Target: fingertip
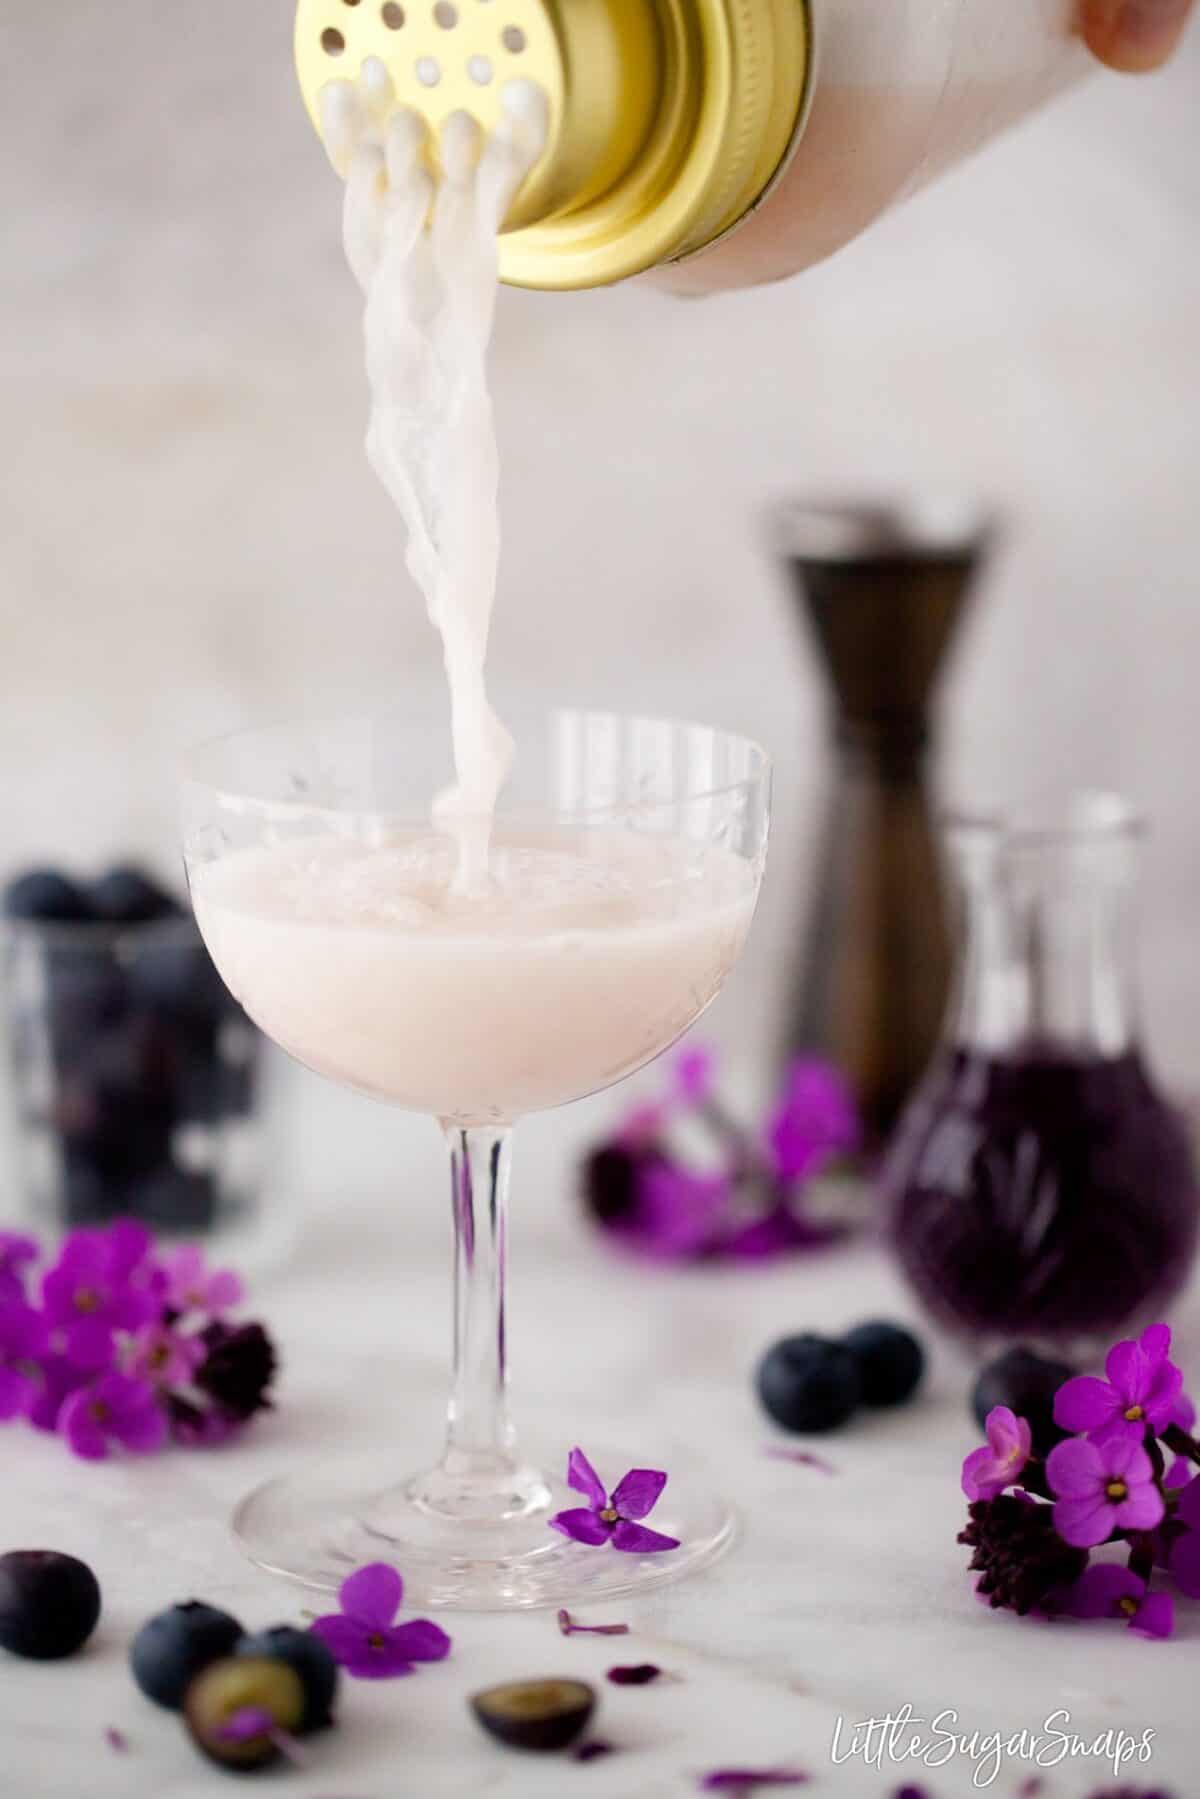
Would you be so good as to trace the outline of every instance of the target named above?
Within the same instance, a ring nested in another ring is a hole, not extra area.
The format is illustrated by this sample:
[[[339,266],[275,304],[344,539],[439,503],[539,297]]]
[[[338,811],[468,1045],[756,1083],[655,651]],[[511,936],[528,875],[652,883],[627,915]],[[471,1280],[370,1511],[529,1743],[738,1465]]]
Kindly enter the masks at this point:
[[[1109,68],[1121,73],[1148,73],[1160,68],[1176,49],[1192,10],[1193,0],[1084,0],[1080,23],[1081,34],[1093,54]]]

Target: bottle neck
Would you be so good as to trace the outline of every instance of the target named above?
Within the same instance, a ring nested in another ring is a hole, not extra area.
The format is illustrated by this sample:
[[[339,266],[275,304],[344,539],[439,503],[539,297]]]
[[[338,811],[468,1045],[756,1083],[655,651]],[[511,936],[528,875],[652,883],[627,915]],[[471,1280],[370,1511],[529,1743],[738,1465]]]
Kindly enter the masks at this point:
[[[1134,1047],[1137,1025],[1133,946],[1134,870],[1130,844],[1104,846],[1099,855],[1092,844],[1051,842],[1030,847],[1015,840],[997,843],[989,854],[959,859],[962,903],[958,973],[950,1010],[950,1038],[956,1047],[991,1055],[1010,1055],[1024,1051],[1091,1058],[1119,1056]]]

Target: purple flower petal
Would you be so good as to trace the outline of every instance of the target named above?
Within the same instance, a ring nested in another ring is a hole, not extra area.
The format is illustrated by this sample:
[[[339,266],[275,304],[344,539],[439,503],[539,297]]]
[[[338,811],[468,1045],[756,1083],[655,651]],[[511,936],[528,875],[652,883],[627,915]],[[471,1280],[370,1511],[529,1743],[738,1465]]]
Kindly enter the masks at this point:
[[[1066,1542],[1076,1547],[1092,1547],[1102,1542],[1109,1536],[1116,1522],[1115,1508],[1102,1495],[1074,1498],[1060,1498],[1054,1505],[1053,1520],[1055,1529]]]
[[[167,1435],[167,1420],[153,1389],[145,1382],[123,1374],[110,1373],[101,1377],[90,1390],[90,1402],[102,1430],[129,1450],[142,1453],[161,1447]]]
[[[1144,1399],[1150,1380],[1152,1364],[1139,1344],[1132,1340],[1124,1340],[1113,1346],[1106,1357],[1105,1370],[1108,1380],[1122,1402],[1122,1408],[1138,1404]]]
[[[1173,1404],[1166,1422],[1177,1426],[1186,1433],[1192,1433],[1197,1420],[1197,1410],[1194,1402],[1186,1392],[1180,1391]]]
[[[671,1071],[676,1094],[681,1103],[688,1107],[701,1107],[711,1095],[715,1080],[716,1054],[709,1046],[694,1046],[684,1050],[674,1058]]]
[[[1126,1499],[1117,1503],[1115,1508],[1117,1524],[1121,1529],[1139,1531],[1152,1529],[1161,1522],[1165,1514],[1164,1500],[1156,1485],[1151,1480],[1136,1486],[1131,1485]]]
[[[320,1638],[336,1661],[343,1666],[365,1654],[365,1633],[361,1626],[353,1622],[341,1613],[319,1616],[310,1626],[311,1633]]]
[[[1162,1593],[1150,1593],[1143,1600],[1134,1616],[1130,1619],[1129,1628],[1141,1634],[1154,1638],[1163,1639],[1172,1635],[1174,1620],[1174,1603],[1169,1595]]]
[[[833,1155],[855,1149],[860,1133],[856,1108],[848,1084],[838,1070],[820,1059],[802,1058],[791,1064],[779,1102],[768,1120],[766,1136],[768,1151],[778,1178],[785,1182],[805,1179]]]
[[[611,1501],[612,1508],[619,1512],[622,1518],[630,1520],[641,1520],[652,1510],[667,1483],[668,1476],[662,1471],[635,1468],[627,1473],[614,1491]]]
[[[107,1245],[113,1274],[118,1281],[125,1281],[139,1267],[149,1253],[153,1239],[146,1227],[132,1219],[119,1219],[109,1226],[107,1233]]]
[[[451,1640],[446,1632],[434,1622],[427,1620],[413,1620],[392,1628],[388,1633],[392,1647],[413,1662],[433,1662],[445,1659],[451,1651]]]
[[[989,1445],[985,1444],[968,1454],[962,1465],[961,1478],[961,1489],[969,1501],[989,1500],[998,1496],[1013,1479],[1008,1463],[998,1458]]]
[[[601,1520],[596,1511],[588,1508],[574,1508],[558,1513],[548,1521],[550,1528],[575,1541],[594,1546],[598,1546],[608,1542],[613,1528]]]
[[[109,1452],[106,1436],[95,1414],[91,1389],[84,1387],[70,1394],[64,1399],[58,1413],[57,1428],[74,1454],[84,1459],[97,1460],[105,1459]]]
[[[583,1764],[615,1752],[613,1745],[601,1739],[594,1739],[577,1746],[572,1752],[572,1759]]]
[[[622,1520],[614,1528],[611,1541],[614,1549],[627,1553],[644,1554],[664,1552],[679,1547],[679,1540],[650,1529],[643,1525]]]
[[[836,1475],[839,1471],[836,1465],[814,1452],[773,1445],[768,1445],[764,1453],[771,1458],[795,1463],[799,1465],[809,1466],[828,1475]]]
[[[1126,1597],[1141,1600],[1145,1592],[1145,1582],[1126,1567],[1115,1563],[1092,1563],[1067,1592],[1064,1608],[1070,1615],[1083,1619],[1093,1619],[1112,1616],[1119,1601]]]
[[[1141,1347],[1150,1362],[1161,1361],[1169,1352],[1171,1341],[1171,1330],[1169,1325],[1164,1322],[1158,1322],[1147,1327],[1141,1334],[1139,1341]]]
[[[276,1728],[276,1721],[272,1713],[261,1707],[246,1706],[232,1713],[217,1732],[218,1737],[229,1742],[244,1743],[256,1737],[272,1735]]]
[[[1151,1481],[1153,1477],[1152,1466],[1140,1438],[1126,1437],[1111,1441],[1102,1452],[1102,1461],[1106,1473],[1125,1479],[1130,1486]]]
[[[649,1684],[659,1678],[664,1670],[654,1664],[645,1663],[639,1664],[614,1666],[607,1670],[606,1679],[613,1684],[638,1686]]]
[[[0,1361],[38,1361],[47,1353],[49,1344],[48,1328],[42,1315],[23,1301],[18,1300],[4,1304],[0,1314]]]
[[[72,1366],[88,1376],[111,1368],[115,1357],[115,1344],[113,1332],[109,1325],[98,1318],[81,1317],[72,1321],[65,1329],[65,1358]]]
[[[214,1314],[229,1309],[239,1304],[243,1298],[244,1290],[242,1281],[233,1271],[219,1270],[209,1275],[206,1293],[207,1309]]]
[[[1119,1397],[1109,1383],[1092,1376],[1079,1376],[1068,1380],[1060,1387],[1055,1395],[1053,1406],[1054,1421],[1063,1429],[1074,1432],[1091,1430],[1110,1422],[1120,1409]]]
[[[582,1450],[577,1447],[570,1452],[567,1470],[567,1483],[573,1490],[582,1494],[593,1508],[600,1509],[607,1504],[607,1494],[595,1470]]]
[[[1047,1458],[1046,1471],[1050,1486],[1057,1496],[1067,1499],[1094,1496],[1103,1484],[1104,1467],[1098,1447],[1082,1439],[1073,1439],[1054,1445]]]
[[[1182,1390],[1182,1370],[1172,1362],[1164,1361],[1151,1369],[1147,1390],[1142,1402],[1146,1422],[1154,1428],[1164,1426],[1168,1420]]]
[[[1187,1457],[1177,1455],[1167,1470],[1164,1479],[1164,1487],[1169,1490],[1179,1490],[1187,1487],[1193,1478],[1194,1466]]]
[[[121,1730],[113,1726],[107,1726],[104,1733],[105,1738],[111,1748],[115,1751],[122,1753],[129,1751],[129,1741]]]
[[[403,1581],[398,1571],[390,1564],[380,1562],[367,1565],[357,1570],[344,1581],[339,1590],[339,1603],[346,1616],[372,1630],[381,1631],[390,1626],[400,1607],[403,1596]]]
[[[1177,1513],[1178,1518],[1195,1531],[1200,1531],[1200,1473],[1196,1473],[1186,1484],[1180,1496]]]
[[[28,1415],[37,1395],[37,1390],[31,1377],[12,1369],[0,1365],[0,1422],[7,1422],[17,1417]]]
[[[1200,1534],[1191,1531],[1172,1542],[1169,1558],[1169,1572],[1174,1583],[1181,1592],[1192,1598],[1200,1598]]]

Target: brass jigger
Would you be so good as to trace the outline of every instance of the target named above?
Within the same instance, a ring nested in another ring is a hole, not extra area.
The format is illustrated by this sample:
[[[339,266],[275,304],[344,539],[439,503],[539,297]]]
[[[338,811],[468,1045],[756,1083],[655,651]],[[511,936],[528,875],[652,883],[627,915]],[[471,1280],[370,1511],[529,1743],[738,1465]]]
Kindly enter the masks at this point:
[[[367,60],[376,58],[389,73],[399,104],[419,111],[435,131],[450,113],[465,108],[487,129],[498,121],[505,84],[517,78],[535,82],[546,96],[551,123],[547,148],[514,200],[500,243],[500,273],[506,282],[541,288],[578,288],[604,284],[695,252],[721,237],[761,202],[777,180],[802,128],[811,71],[809,0],[382,0],[299,0],[295,40],[297,70],[307,109],[320,131],[320,91],[330,81],[356,78]]]
[[[817,866],[820,872],[796,952],[782,1047],[786,1056],[813,1051],[830,1056],[850,1077],[873,1145],[883,1142],[933,1052],[940,1031],[952,966],[952,946],[929,787],[935,691],[975,579],[993,536],[993,523],[970,504],[917,502],[888,506],[785,505],[772,518],[773,545],[786,566],[831,687],[832,776]]]

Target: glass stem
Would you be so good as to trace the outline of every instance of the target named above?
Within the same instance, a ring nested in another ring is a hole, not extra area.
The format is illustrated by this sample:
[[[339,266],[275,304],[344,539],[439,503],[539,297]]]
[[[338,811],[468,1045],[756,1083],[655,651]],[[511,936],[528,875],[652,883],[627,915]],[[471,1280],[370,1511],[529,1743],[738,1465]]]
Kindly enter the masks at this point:
[[[506,1239],[512,1127],[445,1127],[445,1132],[451,1157],[453,1229],[455,1246],[453,1379],[442,1468],[445,1475],[476,1485],[509,1476],[516,1467],[515,1436],[507,1411],[505,1323]]]

